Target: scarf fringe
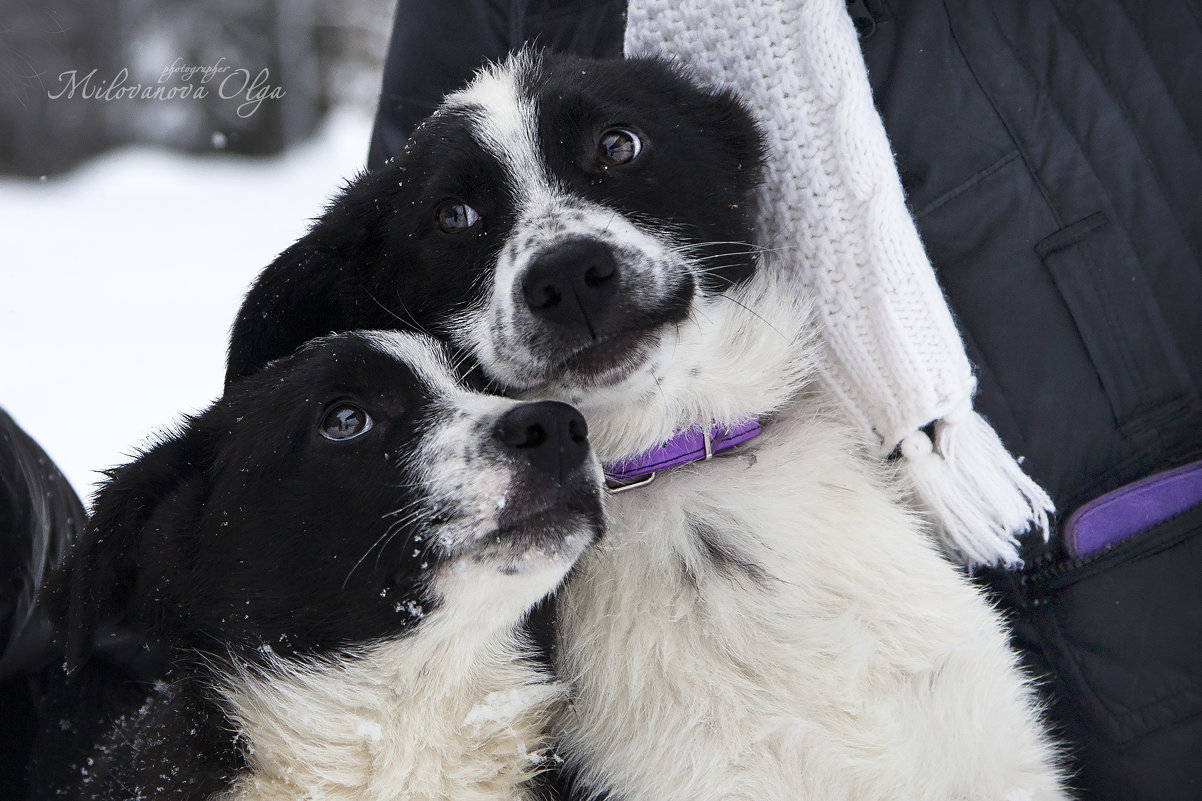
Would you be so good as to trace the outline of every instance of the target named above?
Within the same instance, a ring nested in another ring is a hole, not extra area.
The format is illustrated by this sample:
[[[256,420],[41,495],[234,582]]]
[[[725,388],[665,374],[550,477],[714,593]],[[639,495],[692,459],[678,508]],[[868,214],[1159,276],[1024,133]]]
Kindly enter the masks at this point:
[[[1022,564],[1015,533],[1033,529],[1040,531],[1046,542],[1050,533],[1049,516],[1054,507],[1047,493],[1023,471],[1016,460],[1010,455],[990,425],[966,402],[934,424],[935,442],[923,430],[910,433],[900,443],[904,471],[909,477],[917,503],[925,508],[934,524],[934,532],[946,549],[968,565],[1014,567]]]

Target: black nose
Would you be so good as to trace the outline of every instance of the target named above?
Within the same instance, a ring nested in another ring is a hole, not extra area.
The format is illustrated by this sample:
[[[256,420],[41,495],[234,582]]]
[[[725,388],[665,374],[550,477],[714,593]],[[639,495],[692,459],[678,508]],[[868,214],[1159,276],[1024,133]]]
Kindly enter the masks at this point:
[[[606,317],[616,295],[618,268],[612,249],[604,243],[588,238],[575,238],[559,243],[534,259],[527,270],[523,283],[523,290],[528,306],[536,316],[563,327],[579,327],[595,340],[600,322]]]
[[[569,472],[583,464],[589,452],[587,425],[582,415],[572,406],[555,400],[519,404],[503,414],[495,425],[494,434],[505,450],[527,461],[536,468],[555,477],[562,482]]]

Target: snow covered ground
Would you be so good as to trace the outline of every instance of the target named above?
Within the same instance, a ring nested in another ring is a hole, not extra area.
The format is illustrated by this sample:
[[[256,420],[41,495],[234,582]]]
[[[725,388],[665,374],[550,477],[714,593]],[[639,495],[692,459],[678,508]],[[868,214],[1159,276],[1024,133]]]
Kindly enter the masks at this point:
[[[370,118],[347,110],[330,115],[316,137],[275,159],[180,155],[146,148],[129,148],[107,154],[66,175],[38,181],[0,179],[0,404],[55,460],[87,503],[101,470],[123,462],[158,431],[168,428],[183,414],[202,409],[220,394],[227,336],[242,295],[259,271],[301,234],[343,182],[362,168],[369,140]]]

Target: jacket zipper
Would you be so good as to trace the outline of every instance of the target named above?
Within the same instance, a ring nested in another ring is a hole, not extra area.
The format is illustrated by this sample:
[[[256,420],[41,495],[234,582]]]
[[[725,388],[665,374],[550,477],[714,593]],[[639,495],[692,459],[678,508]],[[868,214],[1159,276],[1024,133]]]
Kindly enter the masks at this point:
[[[1139,557],[1150,556],[1160,551],[1173,547],[1193,533],[1198,522],[1196,518],[1202,510],[1202,505],[1195,505],[1167,519],[1140,530],[1117,542],[1110,544],[1095,552],[1064,562],[1055,562],[1055,556],[1045,555],[1038,558],[1030,572],[1023,573],[1020,580],[1024,594],[1030,606],[1040,606],[1048,602],[1050,596],[1060,589],[1089,575],[1088,567],[1120,555]],[[1145,536],[1157,529],[1164,529],[1152,537]],[[1063,581],[1071,576],[1072,582]]]

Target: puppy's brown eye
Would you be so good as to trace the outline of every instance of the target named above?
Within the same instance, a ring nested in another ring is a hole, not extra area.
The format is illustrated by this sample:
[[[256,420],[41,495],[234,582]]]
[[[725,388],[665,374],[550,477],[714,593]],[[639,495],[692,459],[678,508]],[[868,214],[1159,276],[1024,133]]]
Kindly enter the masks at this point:
[[[473,226],[480,218],[479,214],[471,207],[461,201],[455,200],[448,200],[441,203],[436,212],[436,220],[441,230],[448,233],[458,233],[466,230]]]
[[[634,160],[640,153],[642,149],[642,143],[638,136],[627,129],[614,128],[606,131],[602,134],[598,144],[597,159],[603,165],[609,167],[626,164]]]
[[[370,416],[363,410],[353,405],[343,403],[336,406],[328,411],[320,425],[319,432],[323,438],[335,441],[340,441],[352,439],[364,433],[372,428],[373,422]]]

